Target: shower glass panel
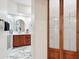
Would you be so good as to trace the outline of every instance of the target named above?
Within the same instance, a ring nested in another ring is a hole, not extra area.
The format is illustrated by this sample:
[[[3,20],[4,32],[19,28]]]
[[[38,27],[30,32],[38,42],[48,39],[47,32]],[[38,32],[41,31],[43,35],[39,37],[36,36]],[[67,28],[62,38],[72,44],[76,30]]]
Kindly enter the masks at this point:
[[[51,0],[49,1],[50,7],[49,6],[50,13],[49,11],[50,17],[49,23],[50,21],[49,28],[50,26],[49,30],[50,32],[49,37],[50,35],[49,46],[51,48],[59,48],[59,0]]]
[[[64,48],[65,50],[69,50],[76,51],[76,0],[64,0]]]

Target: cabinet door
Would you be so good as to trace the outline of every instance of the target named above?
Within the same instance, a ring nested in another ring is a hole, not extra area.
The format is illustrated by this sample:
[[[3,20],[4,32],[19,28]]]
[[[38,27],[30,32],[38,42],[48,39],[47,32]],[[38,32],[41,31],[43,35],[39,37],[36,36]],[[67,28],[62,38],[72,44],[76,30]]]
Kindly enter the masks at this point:
[[[25,36],[25,45],[31,45],[31,37],[32,36],[29,35]]]
[[[19,41],[20,46],[24,46],[25,38],[25,36],[23,35],[19,35],[19,39],[20,43]]]
[[[19,36],[15,35],[14,37],[13,35],[13,47],[21,46],[20,45],[20,43]]]

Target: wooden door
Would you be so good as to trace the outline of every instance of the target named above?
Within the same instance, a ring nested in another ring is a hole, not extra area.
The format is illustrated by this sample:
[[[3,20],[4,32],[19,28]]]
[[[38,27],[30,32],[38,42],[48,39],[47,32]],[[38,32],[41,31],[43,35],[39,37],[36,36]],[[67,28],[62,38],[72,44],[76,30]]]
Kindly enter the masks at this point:
[[[60,4],[59,0],[49,0],[48,3],[49,1],[48,5],[49,4],[48,8],[49,7],[48,11],[49,10],[48,24],[48,59],[60,59],[60,52],[59,47],[60,49],[59,42],[60,38],[59,37],[59,19],[60,21],[59,16],[59,2]],[[54,4],[54,5],[53,6],[53,4]]]
[[[64,2],[64,19],[63,17],[64,23],[64,35],[63,33],[64,36],[63,41],[64,39],[63,43],[64,47],[63,45],[64,49],[63,48],[64,52],[64,56],[63,54],[64,58],[68,59],[72,58],[70,59],[77,59],[77,48],[76,45],[77,41],[76,37],[77,39],[76,35],[77,35],[76,30],[76,26],[77,20],[76,22],[77,19],[76,18],[77,10],[76,12],[77,8],[77,4],[76,6],[77,2],[77,0],[64,0],[63,4]]]
[[[79,42],[78,38],[78,34],[76,33],[76,29],[78,28],[78,22],[77,21],[79,20],[77,18],[78,18],[78,13],[77,13],[79,8],[77,8],[77,3],[78,5],[77,0],[48,0],[48,15],[49,13],[48,18],[48,59],[77,59],[77,52],[79,55],[78,50],[79,52],[78,46],[78,42]],[[77,17],[76,19],[76,15]],[[77,24],[77,26],[75,25]],[[78,30],[77,31],[78,32]]]

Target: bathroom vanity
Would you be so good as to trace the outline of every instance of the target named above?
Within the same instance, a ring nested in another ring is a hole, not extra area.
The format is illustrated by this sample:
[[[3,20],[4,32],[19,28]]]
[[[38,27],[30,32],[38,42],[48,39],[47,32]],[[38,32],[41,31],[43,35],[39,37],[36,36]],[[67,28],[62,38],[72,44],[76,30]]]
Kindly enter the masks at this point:
[[[31,34],[19,34],[21,35],[15,34],[17,35],[13,35],[13,49],[15,47],[26,46],[31,45]]]

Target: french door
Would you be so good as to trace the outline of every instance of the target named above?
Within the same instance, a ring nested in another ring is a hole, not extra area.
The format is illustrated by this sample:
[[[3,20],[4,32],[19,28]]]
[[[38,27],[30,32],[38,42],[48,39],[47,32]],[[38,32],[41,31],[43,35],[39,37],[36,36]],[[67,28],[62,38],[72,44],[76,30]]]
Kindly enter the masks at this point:
[[[48,14],[49,14],[48,19],[48,59],[79,59],[79,27],[78,29],[79,23],[79,19],[78,21],[79,17],[79,2],[78,4],[79,0],[48,0],[48,8],[49,6],[48,11],[49,11]]]

